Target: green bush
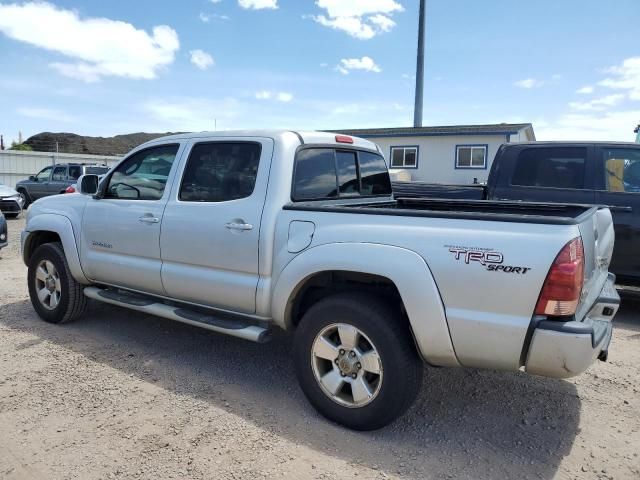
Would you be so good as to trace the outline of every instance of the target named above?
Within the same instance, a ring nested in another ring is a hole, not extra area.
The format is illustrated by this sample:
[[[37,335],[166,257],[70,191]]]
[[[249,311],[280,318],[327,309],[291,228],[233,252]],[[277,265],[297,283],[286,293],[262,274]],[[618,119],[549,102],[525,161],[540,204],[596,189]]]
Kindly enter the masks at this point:
[[[31,151],[33,150],[31,146],[27,144],[24,143],[18,144],[14,142],[11,147],[10,150],[24,151]]]

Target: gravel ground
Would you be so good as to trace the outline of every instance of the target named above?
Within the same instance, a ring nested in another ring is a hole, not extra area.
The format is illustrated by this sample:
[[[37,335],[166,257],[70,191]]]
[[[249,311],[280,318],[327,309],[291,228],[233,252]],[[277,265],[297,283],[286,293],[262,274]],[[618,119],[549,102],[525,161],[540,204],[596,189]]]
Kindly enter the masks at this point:
[[[423,393],[409,413],[389,427],[373,433],[352,432],[324,421],[306,402],[294,378],[290,358],[291,338],[279,334],[270,345],[259,345],[106,305],[92,304],[84,319],[64,326],[48,325],[37,318],[27,297],[26,270],[19,257],[19,236],[24,220],[9,220],[11,246],[0,252],[0,479],[204,478],[227,479],[293,478],[298,479],[377,478],[640,478],[640,309],[626,304],[618,316],[608,363],[599,362],[582,376],[567,381],[541,378],[515,373],[475,370],[426,369]]]

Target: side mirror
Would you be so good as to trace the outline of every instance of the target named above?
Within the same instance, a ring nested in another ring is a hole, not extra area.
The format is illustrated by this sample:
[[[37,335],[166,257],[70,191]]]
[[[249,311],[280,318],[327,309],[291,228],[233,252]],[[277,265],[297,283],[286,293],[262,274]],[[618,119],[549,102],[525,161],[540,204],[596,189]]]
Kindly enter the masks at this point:
[[[29,181],[37,181],[37,179],[35,175],[30,175],[29,177]]]
[[[86,195],[95,195],[98,190],[99,179],[98,175],[92,174],[87,174],[79,177],[77,184],[78,187],[77,192]]]

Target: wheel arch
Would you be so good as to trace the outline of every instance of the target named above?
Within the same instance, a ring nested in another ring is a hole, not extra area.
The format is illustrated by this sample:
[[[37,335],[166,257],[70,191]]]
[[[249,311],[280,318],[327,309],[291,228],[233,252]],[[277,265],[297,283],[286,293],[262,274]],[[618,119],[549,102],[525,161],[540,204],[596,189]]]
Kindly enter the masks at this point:
[[[277,278],[272,297],[272,311],[274,322],[286,330],[295,328],[299,309],[310,286],[314,286],[320,277],[325,282],[327,276],[352,279],[357,283],[381,286],[394,298],[394,290],[405,312],[419,351],[425,360],[435,365],[458,366],[447,323],[444,307],[435,281],[424,259],[416,253],[404,248],[386,245],[365,243],[334,243],[321,245],[305,251],[289,262]]]
[[[29,260],[37,248],[41,245],[46,243],[57,242],[61,243],[72,275],[79,283],[86,284],[90,283],[84,274],[81,267],[78,250],[71,221],[66,217],[62,215],[46,213],[30,218],[27,225],[28,229],[23,232],[22,245],[22,254],[24,263],[29,266]]]

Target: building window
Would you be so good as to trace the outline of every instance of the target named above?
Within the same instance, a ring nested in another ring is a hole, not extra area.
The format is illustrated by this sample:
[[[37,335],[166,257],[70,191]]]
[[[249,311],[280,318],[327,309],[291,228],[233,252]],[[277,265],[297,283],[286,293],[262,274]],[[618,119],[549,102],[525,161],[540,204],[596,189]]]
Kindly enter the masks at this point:
[[[397,147],[391,147],[391,168],[417,168],[418,158],[418,146],[401,146]]]
[[[486,159],[487,155],[487,145],[458,145],[456,148],[456,168],[477,168],[484,169],[487,165]]]

